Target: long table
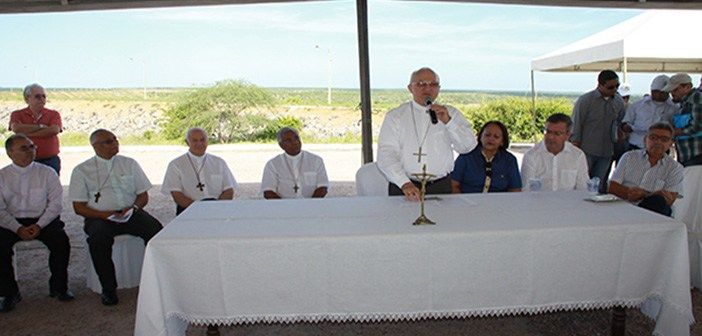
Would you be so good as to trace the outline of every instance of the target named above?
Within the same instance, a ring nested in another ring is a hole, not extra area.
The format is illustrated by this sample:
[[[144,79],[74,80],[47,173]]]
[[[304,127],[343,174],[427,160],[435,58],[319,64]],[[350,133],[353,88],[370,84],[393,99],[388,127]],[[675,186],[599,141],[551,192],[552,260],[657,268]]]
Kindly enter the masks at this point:
[[[655,333],[662,335],[689,335],[689,326],[692,322],[686,225],[624,202],[596,203],[586,201],[582,192],[526,192],[495,194],[449,195],[426,202],[427,215],[438,225],[412,226],[420,207],[399,197],[367,197],[270,201],[248,200],[194,203],[150,241],[145,251],[135,328],[135,335],[184,335],[188,324],[234,324],[266,322],[403,320],[407,319],[501,315],[622,306],[637,307],[656,320]]]

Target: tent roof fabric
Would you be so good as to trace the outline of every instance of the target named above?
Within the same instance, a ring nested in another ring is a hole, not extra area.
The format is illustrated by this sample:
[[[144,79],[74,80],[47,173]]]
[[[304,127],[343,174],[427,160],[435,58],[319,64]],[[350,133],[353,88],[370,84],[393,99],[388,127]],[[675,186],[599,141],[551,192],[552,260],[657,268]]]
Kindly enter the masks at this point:
[[[702,11],[651,10],[562,48],[532,60],[531,66],[532,70],[561,72],[588,71],[596,72],[605,69],[624,71],[624,62],[626,59],[626,71],[633,72],[702,72],[702,44],[698,43],[697,31],[702,20]]]
[[[283,2],[295,1],[299,2],[311,0],[0,0],[0,14],[5,13],[59,12],[70,11],[139,8],[185,6],[260,3]],[[673,9],[702,9],[702,0],[437,0],[445,2],[461,2],[494,3],[528,5],[587,7],[600,7],[642,9],[664,8]]]

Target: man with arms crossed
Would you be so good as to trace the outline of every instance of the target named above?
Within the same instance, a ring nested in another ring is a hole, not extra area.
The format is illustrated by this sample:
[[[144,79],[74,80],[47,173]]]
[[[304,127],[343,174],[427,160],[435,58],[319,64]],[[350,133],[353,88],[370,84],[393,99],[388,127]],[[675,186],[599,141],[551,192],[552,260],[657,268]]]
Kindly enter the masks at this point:
[[[677,197],[682,194],[683,186],[683,166],[666,154],[673,142],[673,129],[668,123],[660,122],[651,125],[645,139],[646,148],[627,152],[622,157],[611,178],[609,192],[637,204],[641,207],[654,211],[670,217],[672,212],[671,206]]]

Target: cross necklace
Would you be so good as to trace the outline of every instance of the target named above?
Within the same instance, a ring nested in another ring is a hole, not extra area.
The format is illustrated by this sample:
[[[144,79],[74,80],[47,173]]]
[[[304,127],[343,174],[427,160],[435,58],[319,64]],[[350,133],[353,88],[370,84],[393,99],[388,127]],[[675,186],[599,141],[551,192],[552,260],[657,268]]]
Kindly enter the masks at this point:
[[[99,170],[97,157],[95,157],[95,164],[96,168],[97,182],[99,185],[97,192],[94,195],[95,199],[95,203],[98,203],[101,196],[101,191],[109,180],[112,171],[114,167],[114,161],[112,164],[109,169],[106,177],[104,181],[100,182]]]
[[[299,171],[302,165],[302,162],[304,153],[300,151],[300,157],[297,169],[294,172],[293,170],[288,158],[287,158],[285,154],[283,154],[283,158],[290,173],[293,177],[294,181],[294,185],[293,189],[296,195],[300,188],[298,185],[299,175]]]
[[[199,168],[197,170],[189,154],[185,154],[192,168],[195,173],[197,181],[198,182],[196,186],[201,192],[204,190],[205,185],[201,183],[200,177],[200,173],[202,170],[205,164],[206,160],[206,153],[203,157],[203,160]]]
[[[419,152],[411,154],[418,157],[418,163],[421,163],[421,160],[422,156],[427,156],[427,154],[423,154],[422,152],[422,148],[426,140],[429,130],[430,125],[431,127],[431,123],[427,123],[427,126],[423,136],[420,143],[419,134],[417,128],[416,118],[414,112],[414,104],[412,101],[410,104],[412,109],[411,112],[414,129],[415,134],[418,147],[418,151]]]

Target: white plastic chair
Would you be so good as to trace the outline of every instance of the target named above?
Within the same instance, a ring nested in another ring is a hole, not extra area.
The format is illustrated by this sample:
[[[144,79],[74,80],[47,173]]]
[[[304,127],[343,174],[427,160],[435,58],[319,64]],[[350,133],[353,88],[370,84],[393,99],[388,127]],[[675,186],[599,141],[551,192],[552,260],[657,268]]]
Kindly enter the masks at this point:
[[[687,225],[688,232],[691,286],[698,288],[702,288],[702,210],[699,209],[702,202],[702,166],[692,166],[684,168],[683,193],[683,198],[676,200],[673,204],[673,217],[681,221]]]
[[[357,196],[388,196],[388,182],[383,173],[378,169],[376,161],[365,164],[359,168],[356,174],[356,188]]]
[[[49,250],[41,241],[34,239],[36,240],[23,241],[19,241],[13,246],[13,250],[14,256],[12,262],[15,274],[15,280],[17,280],[18,269],[17,260],[17,255],[20,250],[44,249]]]
[[[142,266],[145,248],[143,238],[131,235],[126,234],[116,236],[114,241],[112,253],[112,258],[115,268],[115,272],[117,283],[119,289],[138,287],[140,282]],[[86,245],[87,250],[86,271],[86,284],[93,292],[102,293],[102,287],[93,265],[89,249]]]

